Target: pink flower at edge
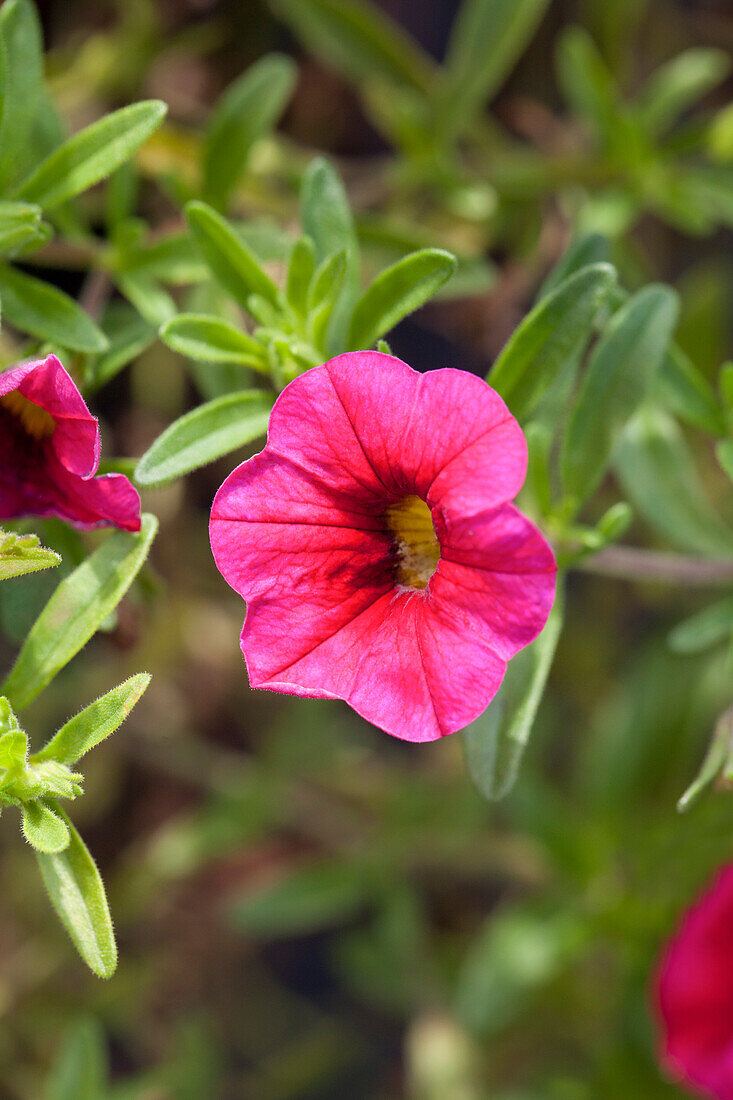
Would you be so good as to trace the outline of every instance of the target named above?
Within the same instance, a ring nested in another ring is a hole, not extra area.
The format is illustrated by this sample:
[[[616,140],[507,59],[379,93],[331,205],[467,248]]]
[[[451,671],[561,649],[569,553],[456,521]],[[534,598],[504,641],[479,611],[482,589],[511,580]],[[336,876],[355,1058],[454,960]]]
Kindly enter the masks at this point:
[[[56,516],[83,529],[111,525],[133,531],[140,530],[140,500],[136,490],[125,476],[116,473],[95,478],[100,456],[100,437],[97,419],[92,416],[73,381],[56,356],[48,355],[45,359],[26,363],[0,373],[0,521],[27,516]]]
[[[709,888],[684,915],[677,931],[663,953],[654,982],[654,1003],[660,1026],[660,1060],[671,1078],[693,1089],[695,1095],[722,1100],[733,1100],[733,863],[721,869]]]
[[[266,448],[229,475],[214,499],[210,527],[212,550],[220,573],[248,603],[241,644],[252,686],[304,696],[345,699],[361,716],[389,733],[409,741],[430,741],[464,727],[482,712],[498,690],[510,658],[540,633],[553,604],[556,567],[552,552],[540,533],[510,502],[525,480],[527,457],[524,435],[499,396],[483,381],[461,370],[441,369],[422,375],[396,358],[377,352],[346,353],[294,379],[279,396],[272,411]]]

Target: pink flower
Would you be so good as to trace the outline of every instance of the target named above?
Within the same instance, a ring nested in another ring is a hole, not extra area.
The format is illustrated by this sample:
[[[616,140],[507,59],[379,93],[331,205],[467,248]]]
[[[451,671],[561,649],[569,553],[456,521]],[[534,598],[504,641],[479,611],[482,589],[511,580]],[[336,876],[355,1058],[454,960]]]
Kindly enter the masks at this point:
[[[661,1022],[661,1061],[671,1077],[693,1088],[696,1095],[724,1100],[733,1100],[733,863],[721,870],[709,889],[684,916],[676,934],[663,955],[656,980],[655,999]]]
[[[140,529],[140,502],[138,494],[128,479],[118,474],[96,477],[100,454],[100,438],[98,422],[91,414],[70,376],[54,354],[44,359],[19,365],[0,374],[0,521],[28,515],[55,516],[83,528],[111,525],[135,531]]]
[[[398,359],[374,351],[344,354],[296,378],[279,396],[271,416],[267,447],[228,476],[214,500],[210,528],[213,553],[223,577],[249,604],[240,641],[252,686],[306,696],[344,699],[362,716],[389,733],[410,741],[429,741],[463,728],[483,711],[500,686],[509,659],[540,633],[553,603],[556,568],[552,552],[536,528],[509,503],[524,481],[527,457],[524,435],[500,398],[484,381],[459,370],[441,369],[422,376]]]

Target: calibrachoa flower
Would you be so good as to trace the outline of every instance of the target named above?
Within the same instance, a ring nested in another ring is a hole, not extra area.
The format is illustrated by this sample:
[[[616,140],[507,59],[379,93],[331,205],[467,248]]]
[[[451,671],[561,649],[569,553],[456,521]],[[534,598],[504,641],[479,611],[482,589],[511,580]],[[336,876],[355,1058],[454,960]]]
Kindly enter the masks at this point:
[[[677,932],[664,953],[659,968],[655,991],[656,1006],[661,1021],[661,1059],[666,1069],[673,1078],[693,1088],[696,1095],[724,1100],[733,1100],[733,863],[720,871],[711,886],[684,916]]]
[[[536,528],[510,503],[525,479],[527,456],[523,432],[498,395],[481,379],[459,370],[441,369],[422,375],[394,357],[373,351],[344,354],[296,378],[279,396],[272,411],[266,448],[231,473],[215,497],[209,530],[217,568],[248,604],[241,642],[252,686],[300,695],[344,699],[365,718],[390,733],[410,741],[429,741],[464,727],[484,709],[499,688],[509,659],[540,633],[553,603],[556,568],[552,552]]]
[[[100,437],[97,419],[92,416],[76,386],[56,356],[48,355],[45,359],[19,365],[0,374],[0,521],[28,515],[56,516],[81,528],[113,525],[133,532],[140,529],[140,499],[131,482],[119,473],[94,478],[100,459]]]

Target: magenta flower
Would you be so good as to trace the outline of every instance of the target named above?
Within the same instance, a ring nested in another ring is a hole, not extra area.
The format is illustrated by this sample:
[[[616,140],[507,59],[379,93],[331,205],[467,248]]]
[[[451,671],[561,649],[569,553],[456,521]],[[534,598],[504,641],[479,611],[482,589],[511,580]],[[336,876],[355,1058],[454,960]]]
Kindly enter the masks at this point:
[[[25,515],[55,516],[82,528],[111,525],[136,532],[140,527],[140,499],[130,481],[119,473],[94,478],[100,459],[100,438],[98,422],[91,414],[70,376],[54,354],[44,359],[19,365],[0,374],[0,520],[14,519]]]
[[[659,967],[655,991],[655,1001],[661,1025],[661,1061],[671,1077],[693,1089],[696,1095],[723,1100],[733,1100],[733,863],[721,870],[711,886],[684,916],[674,937],[666,948]]]
[[[373,351],[344,354],[296,378],[281,394],[273,407],[266,449],[237,468],[220,488],[213,505],[210,528],[212,548],[219,571],[248,604],[241,642],[252,686],[300,695],[344,699],[363,717],[391,734],[412,741],[429,741],[463,728],[483,710],[499,688],[509,659],[540,633],[553,603],[556,566],[551,550],[534,526],[509,503],[524,482],[527,458],[524,434],[498,395],[484,381],[459,370],[441,369],[422,376],[396,358]]]

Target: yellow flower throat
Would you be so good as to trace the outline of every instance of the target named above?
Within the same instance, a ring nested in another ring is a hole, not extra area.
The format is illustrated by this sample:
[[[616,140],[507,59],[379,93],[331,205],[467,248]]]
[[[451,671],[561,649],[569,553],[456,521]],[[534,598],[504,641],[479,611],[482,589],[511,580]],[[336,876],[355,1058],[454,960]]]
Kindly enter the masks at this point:
[[[437,566],[440,556],[440,548],[434,527],[430,510],[424,501],[412,495],[388,507],[385,512],[385,523],[392,538],[396,559],[396,577],[399,584],[416,590],[425,589]]]
[[[0,405],[19,419],[26,433],[36,440],[46,438],[53,434],[55,422],[52,416],[44,409],[30,401],[16,390],[0,398]]]

